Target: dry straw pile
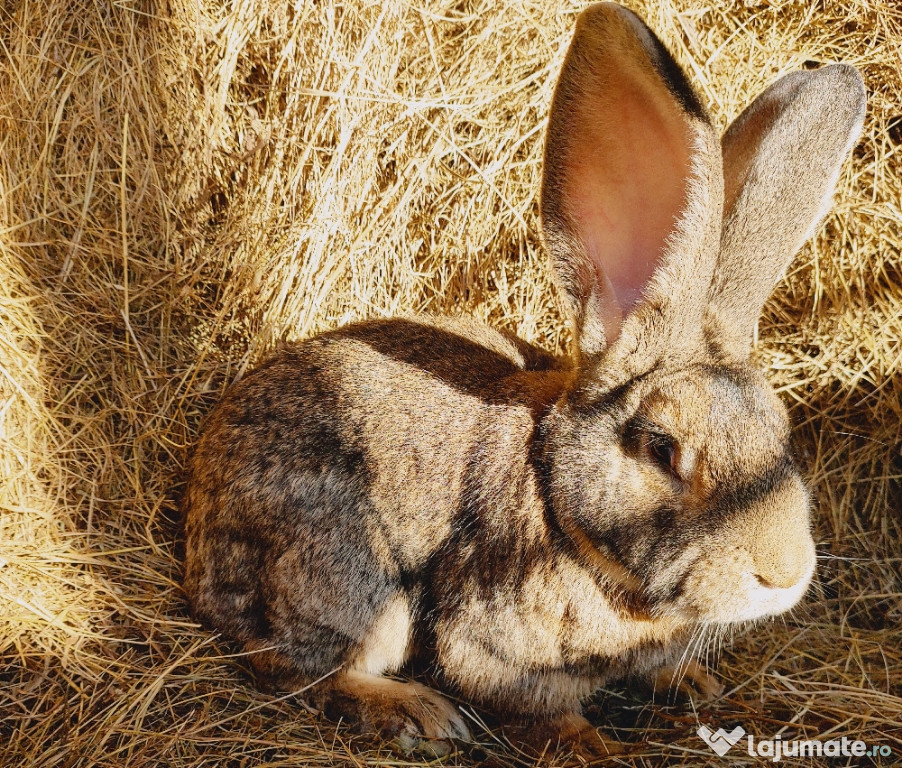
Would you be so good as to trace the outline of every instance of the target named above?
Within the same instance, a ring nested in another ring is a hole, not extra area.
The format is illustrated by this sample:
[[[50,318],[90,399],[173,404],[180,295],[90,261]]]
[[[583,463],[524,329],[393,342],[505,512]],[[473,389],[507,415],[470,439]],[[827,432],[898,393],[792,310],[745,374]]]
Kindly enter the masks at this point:
[[[252,765],[384,764],[396,759],[384,744],[354,738],[305,711],[296,696],[275,700],[254,690],[240,657],[192,622],[180,591],[178,500],[183,464],[201,418],[225,387],[280,339],[300,337],[356,318],[422,310],[473,313],[554,349],[567,342],[537,234],[537,199],[544,117],[578,4],[545,0],[437,2],[273,0],[5,0],[0,9],[0,765]],[[841,59],[861,67],[871,95],[865,133],[840,181],[835,209],[780,285],[760,323],[758,353],[794,412],[799,452],[815,484],[821,569],[815,596],[792,615],[737,637],[718,665],[732,693],[710,707],[650,705],[622,690],[606,693],[593,715],[639,745],[634,764],[720,764],[694,734],[698,721],[743,727],[762,737],[851,735],[902,752],[901,442],[902,432],[902,12],[894,0],[660,0],[634,3],[687,69],[722,126],[779,73]],[[510,765],[527,763],[490,728],[477,734],[483,743],[445,762]]]

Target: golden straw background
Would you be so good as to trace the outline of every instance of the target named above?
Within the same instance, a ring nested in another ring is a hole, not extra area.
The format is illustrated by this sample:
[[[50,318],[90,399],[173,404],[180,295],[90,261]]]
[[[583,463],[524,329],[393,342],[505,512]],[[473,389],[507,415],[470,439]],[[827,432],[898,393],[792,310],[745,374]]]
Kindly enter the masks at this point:
[[[419,311],[472,313],[555,350],[568,340],[538,236],[537,203],[544,124],[555,78],[580,5],[556,0],[379,2],[240,0],[6,0],[0,7],[0,764],[10,766],[419,765],[426,756],[398,757],[376,739],[358,737],[307,712],[296,695],[277,700],[256,691],[235,649],[196,627],[181,595],[178,506],[184,464],[200,421],[225,387],[276,344],[359,318]],[[624,687],[605,693],[588,709],[592,719],[638,747],[624,765],[724,765],[694,734],[699,722],[744,728],[762,738],[853,736],[902,754],[902,454],[902,8],[893,0],[758,1],[662,0],[630,3],[674,51],[722,127],[779,74],[838,60],[859,66],[870,90],[865,132],[840,180],[834,209],[781,281],[760,322],[757,354],[793,412],[798,452],[815,488],[820,583],[795,613],[740,634],[723,650],[718,671],[731,693],[712,705],[653,703]],[[476,711],[480,743],[444,760],[445,765],[529,765],[530,761],[504,742],[489,715]]]

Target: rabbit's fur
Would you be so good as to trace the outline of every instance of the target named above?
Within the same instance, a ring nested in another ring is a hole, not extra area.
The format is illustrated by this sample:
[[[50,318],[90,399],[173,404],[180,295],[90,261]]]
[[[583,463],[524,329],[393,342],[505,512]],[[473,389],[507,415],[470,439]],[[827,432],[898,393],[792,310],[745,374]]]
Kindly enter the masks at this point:
[[[862,126],[865,93],[857,71],[843,64],[789,75],[764,92],[718,141],[703,105],[669,54],[636,15],[606,2],[582,12],[550,110],[541,201],[544,239],[574,324],[575,354],[565,360],[471,319],[419,318],[364,322],[285,347],[232,387],[209,416],[190,465],[186,497],[186,589],[198,618],[244,645],[262,681],[278,689],[313,685],[309,696],[331,716],[354,721],[363,728],[432,738],[467,737],[468,729],[448,699],[421,684],[385,679],[415,657],[427,662],[448,689],[552,736],[608,747],[580,716],[580,701],[610,679],[655,673],[680,658],[693,632],[781,613],[804,595],[815,567],[807,491],[790,455],[786,410],[748,356],[755,321],[777,278],[825,210],[841,165]]]

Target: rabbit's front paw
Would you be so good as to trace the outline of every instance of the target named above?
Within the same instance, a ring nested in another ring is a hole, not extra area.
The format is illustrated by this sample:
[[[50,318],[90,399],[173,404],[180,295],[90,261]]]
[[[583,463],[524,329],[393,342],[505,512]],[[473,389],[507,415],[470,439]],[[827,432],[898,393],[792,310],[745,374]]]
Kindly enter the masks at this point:
[[[723,694],[724,687],[717,678],[702,665],[693,659],[684,666],[673,666],[669,665],[658,668],[652,675],[650,682],[654,693],[668,695],[676,699],[689,699],[697,702],[714,700]]]
[[[547,721],[527,724],[506,725],[504,729],[505,735],[513,742],[522,744],[538,754],[543,754],[550,750],[568,750],[573,754],[574,764],[593,764],[616,755],[621,755],[628,751],[627,745],[604,736],[582,715],[572,712],[560,715]]]

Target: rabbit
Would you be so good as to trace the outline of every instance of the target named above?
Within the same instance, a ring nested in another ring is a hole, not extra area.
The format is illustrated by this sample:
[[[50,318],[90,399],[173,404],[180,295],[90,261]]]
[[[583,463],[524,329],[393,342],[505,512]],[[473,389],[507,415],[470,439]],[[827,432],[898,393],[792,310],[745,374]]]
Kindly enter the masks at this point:
[[[787,410],[750,356],[755,323],[780,274],[826,212],[842,163],[861,132],[866,98],[857,70],[841,64],[788,74],[766,89],[718,138],[705,107],[668,51],[637,15],[613,3],[598,3],[581,11],[550,106],[540,201],[543,242],[573,328],[573,351],[565,358],[473,319],[426,316],[360,322],[283,347],[231,387],[205,421],[189,466],[183,501],[186,549],[184,586],[196,618],[242,645],[262,687],[301,691],[329,718],[356,724],[357,730],[425,742],[472,738],[465,718],[450,696],[484,707],[513,728],[593,754],[618,750],[582,715],[581,702],[608,682],[622,678],[658,679],[690,652],[692,637],[786,612],[806,594],[815,566],[808,490],[792,455]],[[429,666],[435,686],[391,677],[415,661]],[[707,673],[692,663],[703,687]]]

